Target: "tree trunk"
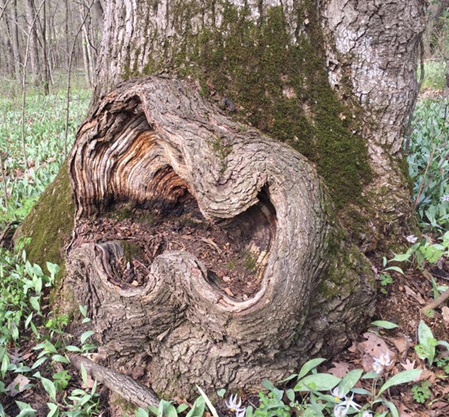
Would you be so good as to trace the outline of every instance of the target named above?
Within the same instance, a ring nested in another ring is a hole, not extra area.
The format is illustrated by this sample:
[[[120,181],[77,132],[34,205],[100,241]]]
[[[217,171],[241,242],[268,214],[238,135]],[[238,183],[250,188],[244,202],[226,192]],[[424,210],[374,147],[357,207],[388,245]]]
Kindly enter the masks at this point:
[[[417,97],[416,58],[424,11],[420,1],[359,2],[355,0],[299,1],[200,1],[150,0],[139,2],[112,0],[102,3],[105,17],[94,99],[88,117],[80,129],[69,160],[69,175],[75,203],[59,203],[51,219],[39,220],[52,204],[55,192],[51,187],[20,231],[56,257],[67,241],[54,236],[58,226],[67,237],[67,213],[74,211],[75,224],[66,257],[68,274],[62,285],[66,308],[76,311],[78,302],[89,307],[105,364],[152,384],[159,394],[191,394],[195,383],[205,388],[249,389],[266,378],[274,380],[284,377],[313,355],[330,356],[344,348],[373,314],[374,274],[365,254],[399,241],[408,231],[412,211],[406,166],[401,150],[403,125]],[[62,170],[55,186],[67,190],[67,172]],[[124,83],[110,93],[112,86],[124,79],[158,73]]]
[[[250,388],[266,378],[279,379],[294,371],[305,358],[318,354],[330,354],[346,346],[352,335],[361,329],[372,312],[373,298],[372,273],[365,258],[349,245],[337,243],[343,232],[330,224],[332,205],[316,172],[307,160],[289,147],[276,142],[253,128],[232,122],[193,91],[184,88],[181,82],[154,77],[125,84],[102,100],[90,119],[81,127],[70,160],[69,171],[75,198],[76,222],[70,250],[65,292],[87,307],[109,364],[133,372],[129,361],[138,356],[146,366],[147,377],[158,392],[189,395],[195,383],[212,390],[227,386],[232,389]],[[355,260],[337,253],[342,250],[355,255]]]
[[[21,82],[21,72],[22,60],[20,52],[19,39],[19,33],[17,5],[17,0],[12,1],[11,16],[11,22],[13,27],[12,32],[12,43],[14,56],[15,68],[15,78],[18,84]]]
[[[412,215],[406,163],[401,151],[402,135],[405,121],[417,96],[416,62],[419,40],[424,27],[424,9],[421,1],[360,2],[355,0],[298,1],[281,3],[270,1],[246,2],[244,7],[237,1],[203,2],[158,1],[128,2],[117,0],[107,2],[105,13],[105,33],[99,58],[97,98],[122,79],[160,71],[199,79],[203,94],[214,99],[227,97],[235,103],[239,116],[277,139],[288,143],[317,164],[318,173],[323,176],[341,216],[356,242],[367,252],[375,250],[381,243],[402,240]]]
[[[38,22],[37,21],[38,17],[36,13],[36,9],[34,4],[34,0],[26,0],[25,4],[27,19],[28,27],[28,31],[27,36],[31,38],[29,42],[30,46],[29,52],[30,54],[31,71],[32,75],[32,79],[35,85],[39,85],[41,80],[40,68],[39,51],[39,45],[37,31],[36,27]]]

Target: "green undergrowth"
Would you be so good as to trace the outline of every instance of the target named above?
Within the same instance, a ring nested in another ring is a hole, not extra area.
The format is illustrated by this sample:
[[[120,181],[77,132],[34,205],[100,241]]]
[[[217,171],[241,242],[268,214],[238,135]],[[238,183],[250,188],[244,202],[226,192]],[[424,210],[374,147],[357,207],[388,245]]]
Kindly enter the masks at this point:
[[[65,92],[61,92],[47,96],[35,94],[28,96],[25,111],[25,150],[29,166],[25,168],[21,129],[21,103],[17,97],[11,98],[7,96],[0,97],[0,109],[3,115],[0,124],[0,150],[3,161],[3,173],[0,173],[0,228],[4,227],[6,223],[14,221],[21,222],[29,212],[49,183],[54,180],[62,163],[66,158],[64,150],[65,108]],[[86,112],[90,97],[90,90],[80,90],[72,92],[70,109],[68,148],[73,142],[75,132]]]
[[[446,65],[444,61],[440,60],[429,60],[424,63],[424,78],[421,87],[422,90],[443,90],[446,85]],[[418,79],[420,79],[420,67],[418,67]]]
[[[417,104],[412,125],[412,133],[409,140],[405,146],[408,156],[409,172],[412,180],[415,200],[414,204],[417,210],[421,226],[424,231],[433,231],[439,233],[449,229],[449,132],[449,99],[436,100],[430,99],[421,99]]]

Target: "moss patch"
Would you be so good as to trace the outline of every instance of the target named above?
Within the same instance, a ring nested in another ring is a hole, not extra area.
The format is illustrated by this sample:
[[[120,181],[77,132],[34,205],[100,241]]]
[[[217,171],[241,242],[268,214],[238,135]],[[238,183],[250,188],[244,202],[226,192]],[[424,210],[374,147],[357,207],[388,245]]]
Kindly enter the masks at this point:
[[[64,164],[53,182],[48,186],[31,212],[25,219],[23,223],[17,231],[15,236],[15,240],[22,238],[30,238],[31,240],[25,244],[25,248],[29,261],[33,263],[42,264],[47,261],[58,264],[61,268],[57,278],[64,276],[65,272],[65,248],[69,241],[73,226],[75,210],[70,185],[68,172],[66,163]]]
[[[358,104],[340,99],[330,85],[326,68],[326,57],[321,27],[315,1],[298,2],[290,19],[294,18],[299,29],[293,36],[289,31],[287,20],[281,7],[271,7],[261,13],[257,21],[252,17],[249,6],[238,7],[226,1],[222,3],[222,18],[214,25],[207,24],[197,33],[193,33],[190,22],[201,13],[192,3],[186,2],[170,11],[183,37],[172,42],[176,47],[158,62],[147,62],[142,73],[138,75],[132,65],[128,65],[124,77],[150,74],[166,67],[166,59],[171,59],[171,64],[181,76],[192,76],[200,81],[201,91],[205,96],[220,99],[227,96],[236,106],[237,111],[231,115],[244,123],[249,123],[280,141],[285,142],[316,163],[318,171],[327,184],[337,208],[342,208],[350,202],[362,204],[361,194],[363,186],[372,179],[364,140],[356,133],[360,131],[359,111]],[[352,86],[341,86],[342,97],[349,96],[343,93]]]

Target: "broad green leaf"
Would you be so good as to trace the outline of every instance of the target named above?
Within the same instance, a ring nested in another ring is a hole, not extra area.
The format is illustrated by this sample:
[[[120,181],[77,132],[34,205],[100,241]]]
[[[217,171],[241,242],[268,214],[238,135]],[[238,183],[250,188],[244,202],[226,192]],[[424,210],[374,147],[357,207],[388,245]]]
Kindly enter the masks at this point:
[[[46,262],[46,264],[47,268],[50,273],[50,274],[55,275],[59,272],[60,268],[58,265],[50,262]]]
[[[298,375],[298,380],[299,380],[309,373],[311,370],[315,368],[322,363],[326,361],[326,359],[322,358],[315,358],[305,363],[302,367]]]
[[[46,361],[47,361],[48,357],[44,357],[46,356],[40,358],[32,365],[32,369],[36,369],[38,367],[43,363]]]
[[[25,322],[25,329],[27,329],[33,317],[33,313],[34,315],[33,311],[32,313],[30,313]]]
[[[411,257],[411,253],[406,253],[404,254],[395,254],[394,258],[390,259],[389,262],[402,262],[407,260]]]
[[[317,373],[305,377],[298,382],[294,389],[296,391],[327,391],[333,389],[337,385],[338,385],[341,379],[332,375],[324,373]]]
[[[163,400],[161,400],[163,411],[164,415],[167,417],[177,417],[178,415],[176,409],[173,405],[173,404],[167,401]]]
[[[95,332],[91,330],[83,333],[80,338],[81,343],[84,344],[86,340],[90,337],[95,334]]]
[[[50,380],[46,378],[42,377],[41,380],[42,383],[44,388],[47,392],[49,395],[50,399],[53,399],[51,400],[56,401],[56,388],[53,382]]]
[[[151,412],[155,415],[157,415],[158,411],[158,408],[154,407],[156,406],[151,406],[151,404],[148,408],[149,411]]]
[[[384,271],[387,271],[392,270],[397,272],[403,275],[404,275],[404,273],[402,269],[402,268],[395,266],[391,266],[384,269]]]
[[[219,417],[217,410],[215,408],[203,390],[197,385],[196,386],[199,391],[201,395],[204,399],[209,409],[209,410],[214,417]]]
[[[66,345],[66,350],[70,352],[81,352],[83,351],[79,348],[75,346],[71,345],[67,346]]]
[[[204,398],[201,396],[199,397],[198,397],[193,406],[191,410],[187,413],[186,417],[202,417],[204,412],[205,406],[205,402]]]
[[[281,384],[289,381],[297,377],[299,375],[297,374],[292,374],[286,378],[279,381],[278,380],[278,384]]]
[[[433,364],[433,359],[435,355],[435,351],[436,341],[430,328],[426,324],[423,320],[421,320],[418,327],[418,336],[419,344],[423,346],[428,353],[426,356],[430,364]]]
[[[68,364],[71,362],[67,359],[67,357],[57,354],[52,356],[52,360],[58,362]]]
[[[418,378],[422,371],[423,370],[414,369],[410,369],[412,370],[407,370],[399,373],[394,376],[384,383],[384,384],[380,389],[378,393],[379,397],[384,391],[393,386],[401,384],[410,382]]]
[[[393,329],[398,327],[398,325],[388,321],[378,320],[371,323],[372,326],[375,326],[387,329]]]
[[[287,391],[286,389],[286,394],[288,399],[289,399],[290,402],[294,402],[295,400],[295,396],[296,398],[294,391],[292,389],[288,389]]]
[[[47,405],[50,410],[50,411],[47,415],[47,417],[58,417],[59,415],[59,406],[58,406],[55,404],[51,403],[47,403]]]
[[[399,417],[399,413],[394,403],[385,400],[384,403],[390,410],[392,417]]]
[[[183,412],[189,408],[189,405],[185,403],[180,404],[177,408],[177,413],[179,414]]]
[[[221,398],[224,398],[224,396],[226,393],[226,389],[221,389],[217,391],[217,395]]]
[[[263,380],[261,384],[262,386],[270,391],[272,391],[275,387],[271,381],[267,380]]]
[[[79,305],[79,309],[81,313],[84,316],[82,317],[86,317],[87,315],[87,310],[85,306],[81,305]]]
[[[32,308],[38,312],[40,312],[40,297],[29,297],[29,301]]]
[[[363,373],[363,370],[359,369],[354,369],[356,370],[352,370],[345,375],[341,381],[338,386],[339,395],[340,397],[345,396],[349,393],[349,392],[355,385],[360,379]]]
[[[135,413],[135,417],[149,417],[149,413],[145,410],[141,408],[139,408]]]
[[[85,386],[87,386],[88,385],[87,372],[84,366],[85,365],[81,363],[80,369],[82,377],[82,380]]]

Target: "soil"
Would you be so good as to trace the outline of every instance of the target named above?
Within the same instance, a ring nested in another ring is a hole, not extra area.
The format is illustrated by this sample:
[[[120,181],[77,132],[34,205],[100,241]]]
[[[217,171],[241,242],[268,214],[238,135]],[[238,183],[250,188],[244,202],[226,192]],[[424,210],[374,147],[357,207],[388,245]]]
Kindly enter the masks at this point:
[[[217,286],[229,296],[237,300],[245,300],[253,296],[260,287],[260,282],[264,268],[263,257],[269,252],[275,231],[275,222],[270,217],[274,217],[272,208],[267,209],[267,204],[262,201],[234,219],[214,221],[204,218],[195,200],[189,193],[184,200],[169,208],[165,204],[161,204],[162,209],[149,211],[140,207],[131,208],[121,205],[113,205],[107,215],[94,219],[83,219],[78,222],[76,245],[89,242],[101,243],[108,241],[122,241],[125,254],[121,259],[114,258],[111,265],[115,271],[113,283],[123,288],[144,285],[148,279],[151,265],[154,259],[166,251],[187,251],[194,255],[204,264],[208,271],[207,278],[212,284]]]

